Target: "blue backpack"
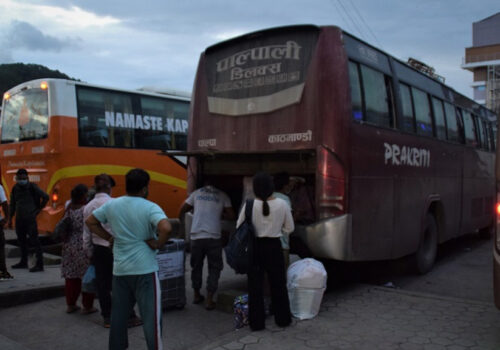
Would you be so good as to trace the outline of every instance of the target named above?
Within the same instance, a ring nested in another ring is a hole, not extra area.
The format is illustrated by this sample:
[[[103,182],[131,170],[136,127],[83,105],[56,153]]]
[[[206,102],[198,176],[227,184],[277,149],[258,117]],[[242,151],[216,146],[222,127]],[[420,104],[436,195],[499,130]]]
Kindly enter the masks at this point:
[[[246,200],[245,216],[245,220],[237,229],[231,237],[228,243],[224,249],[227,263],[238,274],[244,274],[248,272],[249,262],[253,244],[253,239],[255,235],[255,230],[252,221],[253,200]]]

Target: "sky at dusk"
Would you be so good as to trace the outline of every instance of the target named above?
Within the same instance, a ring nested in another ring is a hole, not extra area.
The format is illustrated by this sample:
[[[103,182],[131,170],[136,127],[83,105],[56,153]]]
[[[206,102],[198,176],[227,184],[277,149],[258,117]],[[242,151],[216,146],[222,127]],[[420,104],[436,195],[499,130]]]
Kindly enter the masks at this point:
[[[432,0],[413,1],[391,0],[382,1],[364,0],[308,0],[254,1],[186,0],[182,1],[78,0],[0,0],[0,63],[31,63],[43,65],[89,83],[128,89],[134,89],[146,86],[191,91],[200,53],[208,46],[241,34],[272,27],[297,24],[336,25],[405,62],[411,56],[435,68],[437,74],[446,77],[446,83],[456,90],[471,97],[472,73],[461,68],[466,47],[472,46],[472,24],[500,11],[500,2],[496,0]]]

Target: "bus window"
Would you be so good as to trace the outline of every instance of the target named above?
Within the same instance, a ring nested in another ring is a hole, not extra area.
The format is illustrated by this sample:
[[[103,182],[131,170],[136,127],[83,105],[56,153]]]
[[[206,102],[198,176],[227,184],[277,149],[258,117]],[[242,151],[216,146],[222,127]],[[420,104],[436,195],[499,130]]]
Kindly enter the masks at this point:
[[[466,144],[474,146],[478,146],[478,144],[476,136],[476,129],[471,115],[469,111],[463,110],[462,113],[463,117],[464,129],[465,140]]]
[[[134,148],[139,149],[184,150],[187,146],[187,133],[189,104],[185,102],[149,96],[139,96],[126,93],[78,87],[79,142],[81,146]]]
[[[413,109],[413,105],[409,86],[404,84],[400,84],[400,96],[402,108],[403,120],[402,124],[400,128],[401,130],[406,131],[415,132],[415,123]]]
[[[383,74],[361,64],[361,72],[364,96],[365,100],[366,114],[365,120],[370,123],[381,126],[388,127],[392,127],[392,118],[390,112],[389,103],[390,103],[386,81]]]
[[[359,79],[359,75],[358,66],[356,63],[349,61],[349,72],[350,84],[351,96],[352,116],[354,120],[359,121],[363,121],[362,102],[361,87]]]
[[[46,89],[36,88],[31,88],[12,95],[9,99],[5,99],[4,104],[1,141],[3,143],[15,142],[46,138],[48,131],[48,95]]]
[[[495,151],[497,147],[497,127],[495,123],[488,123],[489,126],[488,131],[490,134],[490,142],[491,142],[490,146],[492,151]]]
[[[118,147],[131,148],[135,147],[133,133],[133,129],[126,128],[123,123],[115,125],[115,123],[110,124],[109,120],[106,120],[106,113],[119,113],[122,119],[125,114],[129,115],[133,114],[132,104],[132,100],[130,96],[123,93],[78,87],[77,91],[79,132],[79,142],[80,146],[109,147]]]
[[[457,116],[455,110],[455,108],[450,103],[444,102],[447,131],[447,136],[448,140],[456,142],[460,142],[459,132],[457,120]]]
[[[173,150],[183,150],[187,148],[187,135],[189,104],[178,101],[166,100],[150,97],[141,97],[141,107],[143,115],[162,117],[164,121],[163,130],[158,130],[151,132],[142,133],[142,135],[138,135],[138,143],[144,148],[149,148]]]
[[[480,119],[480,121],[482,124],[482,132],[484,143],[483,145],[486,150],[491,150],[491,143],[489,129],[489,124],[486,120]]]
[[[443,107],[443,103],[442,101],[438,99],[433,97],[432,101],[436,131],[436,135],[438,139],[445,140],[446,138],[446,129],[444,113]]]
[[[418,89],[412,87],[412,92],[415,109],[416,122],[417,130],[417,134],[427,136],[433,136],[432,120],[431,115],[431,111],[430,109],[428,95],[424,92]]]
[[[484,132],[483,124],[482,119],[477,116],[478,115],[473,115],[473,119],[474,119],[477,132],[477,139],[479,140],[478,145],[479,147],[484,149],[488,149],[487,145],[488,141]]]

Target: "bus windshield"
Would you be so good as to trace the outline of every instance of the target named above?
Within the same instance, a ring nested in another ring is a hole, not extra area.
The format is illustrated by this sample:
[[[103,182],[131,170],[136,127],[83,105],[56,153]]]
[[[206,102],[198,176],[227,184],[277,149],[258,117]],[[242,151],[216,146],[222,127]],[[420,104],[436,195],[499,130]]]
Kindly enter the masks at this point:
[[[1,143],[7,143],[46,138],[48,131],[48,98],[47,91],[40,88],[35,88],[22,91],[4,100],[4,106],[2,122],[2,126]]]

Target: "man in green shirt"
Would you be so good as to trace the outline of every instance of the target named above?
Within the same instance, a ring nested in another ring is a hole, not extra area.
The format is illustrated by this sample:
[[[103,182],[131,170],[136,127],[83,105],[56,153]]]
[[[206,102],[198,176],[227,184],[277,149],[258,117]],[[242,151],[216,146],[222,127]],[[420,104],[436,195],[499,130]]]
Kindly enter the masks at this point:
[[[124,349],[128,347],[127,325],[133,304],[136,300],[143,320],[143,327],[148,349],[162,349],[161,328],[161,297],[160,282],[158,276],[158,264],[156,258],[157,250],[165,244],[171,231],[171,226],[161,207],[147,199],[150,178],[148,173],[141,169],[133,169],[126,174],[126,195],[107,202],[92,213],[86,221],[89,230],[113,244],[113,264],[112,309],[109,342],[109,349]],[[110,224],[114,236],[103,229],[102,224]]]

